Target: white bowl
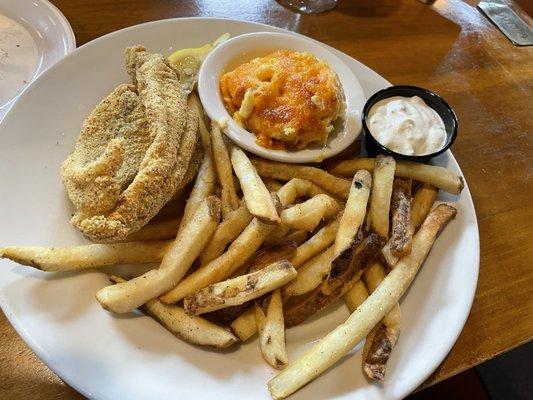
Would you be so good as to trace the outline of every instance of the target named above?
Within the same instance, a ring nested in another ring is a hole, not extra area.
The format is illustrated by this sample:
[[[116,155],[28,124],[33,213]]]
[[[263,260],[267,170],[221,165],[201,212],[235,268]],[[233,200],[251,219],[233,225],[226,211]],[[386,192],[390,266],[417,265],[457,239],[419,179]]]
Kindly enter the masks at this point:
[[[360,115],[366,100],[363,91],[357,78],[347,66],[335,55],[316,42],[308,38],[281,33],[270,33],[262,32],[241,35],[227,41],[216,47],[205,59],[199,73],[198,89],[201,101],[208,116],[215,121],[223,122],[222,127],[225,133],[229,137],[241,147],[255,154],[272,160],[295,163],[317,162],[336,155],[355,141],[361,130]],[[334,124],[335,128],[330,135],[326,146],[293,151],[267,149],[256,143],[254,134],[244,129],[235,122],[224,106],[220,91],[220,77],[227,65],[237,65],[248,61],[256,57],[260,57],[280,49],[286,49],[303,52],[309,52],[313,54],[319,59],[325,60],[332,69],[338,76],[344,97],[344,110]]]

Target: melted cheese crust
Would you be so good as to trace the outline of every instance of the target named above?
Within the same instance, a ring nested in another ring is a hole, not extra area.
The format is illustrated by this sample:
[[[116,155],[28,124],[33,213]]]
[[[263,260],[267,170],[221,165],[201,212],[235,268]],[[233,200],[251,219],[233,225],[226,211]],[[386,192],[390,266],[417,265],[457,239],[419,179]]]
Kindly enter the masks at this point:
[[[220,81],[220,88],[225,106],[237,122],[256,135],[256,142],[265,148],[301,150],[311,144],[325,145],[329,134],[332,130],[332,122],[337,116],[341,104],[338,78],[325,62],[308,53],[280,50],[260,58],[256,58],[222,75]]]

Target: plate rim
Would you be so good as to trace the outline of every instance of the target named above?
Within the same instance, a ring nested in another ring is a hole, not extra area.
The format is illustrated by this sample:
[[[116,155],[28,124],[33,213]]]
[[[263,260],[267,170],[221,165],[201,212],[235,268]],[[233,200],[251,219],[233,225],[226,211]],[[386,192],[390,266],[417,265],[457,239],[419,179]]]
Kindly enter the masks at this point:
[[[479,228],[475,207],[468,184],[459,164],[449,149],[448,149],[445,153],[457,166],[464,178],[464,188],[462,195],[466,196],[465,200],[473,211],[473,231],[475,242],[475,247],[472,254],[472,264],[476,267],[472,277],[476,280],[468,293],[463,293],[463,307],[466,311],[462,317],[460,327],[454,334],[448,345],[444,346],[441,356],[435,357],[434,361],[428,369],[425,374],[421,374],[419,379],[414,379],[398,399],[402,398],[410,394],[426,380],[444,360],[456,342],[463,329],[470,312],[474,299],[479,279],[480,251]],[[69,57],[81,49],[92,46],[114,35],[138,28],[147,25],[154,25],[171,21],[196,20],[212,20],[231,23],[242,23],[262,27],[270,31],[285,32],[300,36],[304,36],[320,44],[341,58],[347,57],[361,66],[375,77],[390,85],[392,84],[376,72],[356,59],[324,43],[296,32],[292,32],[275,26],[257,22],[235,19],[211,17],[184,17],[182,18],[171,18],[156,20],[134,25],[112,32],[94,39],[82,45],[37,76],[16,99],[6,116],[17,106],[19,99],[28,95],[26,92],[28,88],[32,88],[38,79],[44,79],[51,70],[65,61]],[[0,306],[10,323],[25,342],[46,365],[67,384],[83,395],[89,398],[97,398],[91,390],[76,382],[68,376],[60,371],[52,356],[41,346],[37,342],[18,320],[8,307],[7,300],[4,294],[0,292]]]

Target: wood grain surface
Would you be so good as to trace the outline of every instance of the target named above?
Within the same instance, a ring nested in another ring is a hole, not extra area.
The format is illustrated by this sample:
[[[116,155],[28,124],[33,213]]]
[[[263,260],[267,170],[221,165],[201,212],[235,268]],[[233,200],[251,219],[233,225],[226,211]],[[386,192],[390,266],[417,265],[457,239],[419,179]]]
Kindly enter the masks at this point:
[[[476,208],[481,238],[481,260],[479,281],[473,308],[461,336],[444,362],[428,380],[426,385],[440,381],[530,340],[533,334],[533,270],[530,265],[533,255],[532,146],[533,124],[532,120],[533,47],[514,47],[475,7],[476,1],[438,0],[429,5],[413,0],[341,0],[334,11],[318,15],[298,15],[284,8],[272,0],[51,0],[72,23],[78,46],[105,34],[134,24],[166,18],[197,16],[233,18],[265,23],[299,32],[331,45],[364,63],[392,82],[426,87],[441,94],[457,112],[460,121],[458,138],[453,149],[470,187]],[[83,398],[48,370],[19,338],[4,316],[0,313],[0,399],[75,399]]]

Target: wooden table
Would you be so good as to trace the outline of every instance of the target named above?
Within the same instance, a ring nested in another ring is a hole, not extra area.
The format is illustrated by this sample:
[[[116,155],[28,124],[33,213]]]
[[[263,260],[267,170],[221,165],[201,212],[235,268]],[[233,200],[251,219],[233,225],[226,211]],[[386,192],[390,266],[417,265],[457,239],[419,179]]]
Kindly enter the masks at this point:
[[[433,384],[530,340],[533,333],[533,270],[529,264],[533,258],[532,143],[533,125],[532,120],[533,48],[514,47],[475,7],[477,1],[439,0],[428,6],[414,0],[341,0],[336,10],[319,15],[303,16],[285,9],[271,0],[52,0],[72,24],[79,45],[110,32],[139,23],[167,18],[193,16],[234,18],[265,23],[299,32],[324,42],[356,58],[392,82],[427,87],[441,94],[457,111],[460,121],[459,137],[453,149],[469,184],[476,206],[481,238],[481,259],[479,283],[471,314],[461,335],[448,357],[425,384]],[[0,313],[0,399],[62,399],[83,398],[46,368],[20,339],[4,317]]]

